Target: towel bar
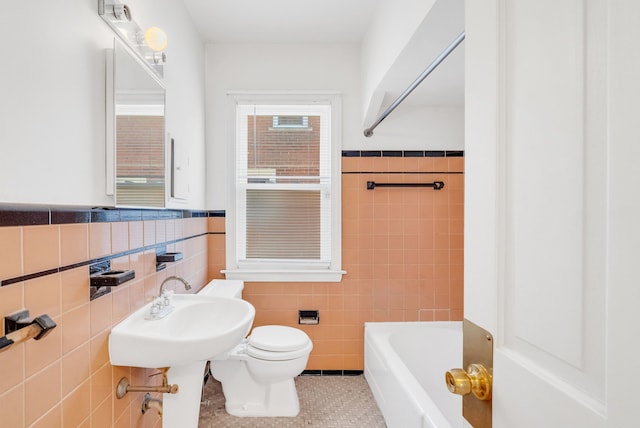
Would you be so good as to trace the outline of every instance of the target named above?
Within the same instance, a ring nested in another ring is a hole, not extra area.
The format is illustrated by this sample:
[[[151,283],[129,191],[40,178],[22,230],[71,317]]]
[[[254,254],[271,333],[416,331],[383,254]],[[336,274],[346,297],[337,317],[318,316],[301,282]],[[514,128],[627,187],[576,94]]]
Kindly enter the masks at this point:
[[[431,183],[377,183],[373,181],[367,181],[367,190],[372,190],[378,187],[430,187],[436,190],[441,190],[444,186],[444,182],[440,181],[435,181]]]

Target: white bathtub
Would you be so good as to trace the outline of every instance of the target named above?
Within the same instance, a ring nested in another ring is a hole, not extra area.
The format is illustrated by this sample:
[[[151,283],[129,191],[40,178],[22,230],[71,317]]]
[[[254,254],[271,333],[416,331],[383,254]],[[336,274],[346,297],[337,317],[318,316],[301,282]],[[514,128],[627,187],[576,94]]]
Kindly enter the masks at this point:
[[[462,398],[449,392],[445,383],[445,372],[451,368],[462,367],[462,322],[385,322],[383,323],[365,323],[365,377],[389,428],[458,428],[471,427],[462,416]]]

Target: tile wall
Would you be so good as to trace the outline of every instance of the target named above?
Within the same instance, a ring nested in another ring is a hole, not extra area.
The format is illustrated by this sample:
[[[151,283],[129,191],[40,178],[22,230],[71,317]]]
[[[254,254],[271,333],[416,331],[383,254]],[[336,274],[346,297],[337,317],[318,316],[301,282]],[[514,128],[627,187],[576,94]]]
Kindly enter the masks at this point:
[[[341,283],[246,283],[243,296],[257,308],[254,326],[269,324],[287,325],[301,328],[308,333],[315,344],[306,370],[363,370],[364,323],[370,321],[418,321],[463,320],[463,244],[464,160],[462,152],[379,151],[343,152],[342,197],[342,230],[343,268],[348,272]],[[209,278],[223,278],[219,271],[224,268],[224,218],[209,219]],[[442,181],[446,184],[440,191],[427,188],[381,188],[366,190],[367,181],[387,183],[417,183]],[[321,323],[316,326],[298,326],[297,320],[298,309],[319,309]]]
[[[148,378],[155,371],[111,366],[109,362],[107,340],[111,327],[151,299],[166,276],[175,274],[185,277],[196,292],[207,280],[207,218],[164,218],[168,212],[160,210],[160,218],[141,211],[62,212],[39,209],[35,211],[0,210],[0,318],[23,308],[29,309],[32,316],[48,314],[58,325],[50,334],[39,341],[31,340],[0,352],[0,427],[146,427],[161,426],[156,412],[140,413],[143,394],[131,393],[119,401],[113,393],[120,378],[126,376],[135,384],[156,384],[158,377]],[[90,302],[89,289],[89,262],[111,258],[112,269],[135,269],[136,279],[112,289],[111,293]],[[168,263],[166,269],[156,273],[155,253],[157,244],[168,244],[167,251],[182,251],[184,259],[175,263]],[[180,288],[176,285],[176,292],[185,292]]]
[[[143,394],[130,394],[120,401],[113,394],[120,378],[127,375],[133,384],[154,384],[153,371],[110,366],[106,341],[111,327],[152,298],[166,275],[183,275],[197,290],[211,279],[224,277],[219,273],[225,264],[225,224],[223,212],[206,213],[209,217],[190,217],[165,218],[167,211],[154,218],[138,211],[80,212],[0,208],[0,317],[28,307],[32,316],[48,313],[58,326],[42,340],[18,344],[0,353],[0,409],[3,427],[160,427],[158,418],[152,411],[143,416],[139,411]],[[269,324],[291,325],[305,329],[315,344],[306,370],[315,371],[363,370],[364,322],[372,321],[462,320],[463,310],[463,158],[460,152],[373,152],[345,152],[343,158],[343,268],[348,272],[341,283],[246,283],[244,297],[257,308],[255,326]],[[89,263],[110,258],[113,269],[135,269],[136,278],[93,301],[89,299]],[[428,188],[388,188],[366,189],[366,182],[428,182],[443,181],[446,187],[438,191]],[[158,245],[167,244],[167,251],[182,251],[185,258],[156,273],[155,250]],[[298,309],[319,309],[319,326],[297,326]]]

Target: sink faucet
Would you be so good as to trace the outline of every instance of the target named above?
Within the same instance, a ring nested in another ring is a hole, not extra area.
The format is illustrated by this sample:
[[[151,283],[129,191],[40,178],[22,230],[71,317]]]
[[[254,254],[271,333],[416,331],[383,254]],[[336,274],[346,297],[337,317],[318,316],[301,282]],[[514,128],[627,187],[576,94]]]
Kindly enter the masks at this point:
[[[163,318],[170,314],[174,308],[171,302],[171,293],[165,294],[164,290],[165,284],[172,280],[176,280],[182,282],[186,290],[191,290],[191,285],[184,279],[177,276],[168,276],[161,284],[159,290],[159,296],[155,298],[150,307],[149,312],[144,318],[148,320],[158,320]]]
[[[191,289],[191,285],[184,279],[180,277],[176,276],[168,276],[170,277],[165,278],[161,284],[160,287],[159,292],[159,296],[162,296],[164,291],[164,287],[166,283],[172,280],[176,280],[182,282],[185,288],[185,290],[189,290]]]

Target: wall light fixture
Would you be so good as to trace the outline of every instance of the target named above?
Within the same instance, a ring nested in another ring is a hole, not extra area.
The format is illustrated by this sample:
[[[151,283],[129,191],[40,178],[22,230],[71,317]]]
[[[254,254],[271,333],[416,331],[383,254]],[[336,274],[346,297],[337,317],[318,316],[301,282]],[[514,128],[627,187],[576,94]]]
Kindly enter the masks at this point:
[[[145,31],[133,20],[130,8],[119,0],[98,0],[98,13],[102,18],[130,48],[140,56],[143,60],[159,77],[163,78],[163,66],[166,61],[166,54],[163,52],[167,45],[168,39],[166,33],[158,27],[150,27]]]

